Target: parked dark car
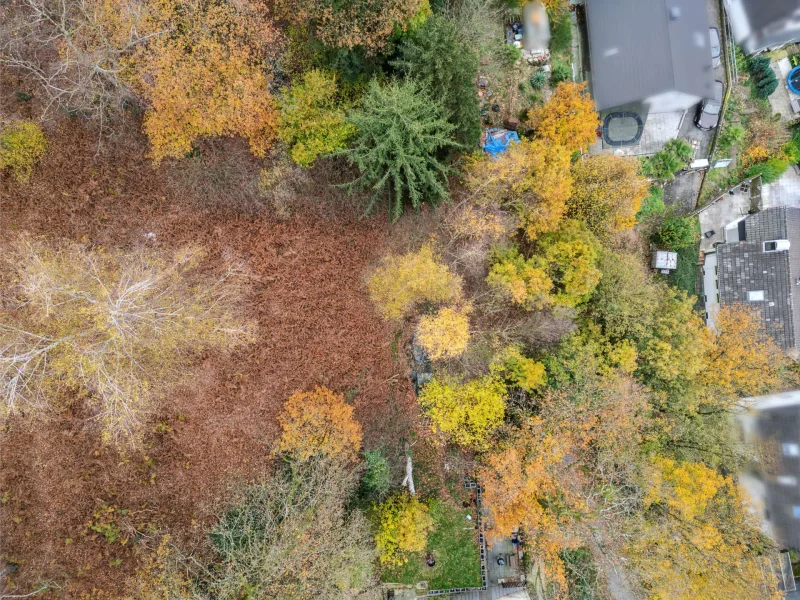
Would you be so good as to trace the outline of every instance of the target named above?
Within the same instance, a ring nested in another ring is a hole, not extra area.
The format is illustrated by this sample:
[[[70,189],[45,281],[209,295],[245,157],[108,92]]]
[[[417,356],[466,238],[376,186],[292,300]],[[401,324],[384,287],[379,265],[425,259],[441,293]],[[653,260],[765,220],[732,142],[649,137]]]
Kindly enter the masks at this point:
[[[721,64],[721,48],[720,37],[718,29],[713,27],[709,29],[710,40],[710,44],[712,60],[712,64],[714,68],[715,68]]]
[[[714,98],[710,99],[704,99],[698,106],[697,113],[694,122],[697,128],[705,131],[709,131],[715,128],[718,124],[724,90],[724,84],[719,81],[715,81],[714,86]]]

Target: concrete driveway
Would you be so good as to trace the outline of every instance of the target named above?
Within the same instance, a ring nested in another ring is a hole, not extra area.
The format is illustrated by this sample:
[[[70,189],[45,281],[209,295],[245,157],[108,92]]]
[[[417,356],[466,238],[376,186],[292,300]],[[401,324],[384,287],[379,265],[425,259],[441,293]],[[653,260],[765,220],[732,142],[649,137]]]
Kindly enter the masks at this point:
[[[702,175],[698,173],[691,173],[677,178],[665,188],[664,200],[666,204],[689,210],[694,208],[702,180]],[[695,159],[703,159],[708,158],[714,131],[703,131],[694,126],[694,119],[696,112],[696,106],[686,112],[678,134],[679,138],[687,140],[693,146]],[[720,31],[720,37],[724,36],[719,0],[706,0],[710,28],[715,27]],[[720,65],[714,69],[714,78],[726,84],[725,67],[726,54],[723,50]]]

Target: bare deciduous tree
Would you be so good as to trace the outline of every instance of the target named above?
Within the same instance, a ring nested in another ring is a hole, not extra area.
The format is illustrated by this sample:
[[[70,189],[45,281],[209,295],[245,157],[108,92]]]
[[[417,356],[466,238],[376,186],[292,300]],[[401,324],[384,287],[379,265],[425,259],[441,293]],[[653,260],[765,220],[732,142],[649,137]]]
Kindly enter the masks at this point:
[[[189,351],[232,346],[249,338],[250,332],[236,314],[240,296],[239,276],[232,268],[217,278],[199,280],[196,270],[203,252],[196,248],[183,249],[167,259],[146,249],[126,254],[98,249],[90,250],[75,244],[48,245],[40,240],[20,236],[7,256],[12,278],[0,314],[0,418],[24,409],[41,409],[54,405],[67,395],[87,398],[106,441],[121,443],[138,441],[142,425],[161,389],[178,379],[183,359]]]
[[[0,64],[26,72],[36,79],[46,94],[45,114],[58,108],[102,119],[109,112],[134,99],[134,95],[128,84],[134,53],[149,39],[164,33],[163,24],[155,18],[149,5],[142,0],[20,0],[15,11],[10,9],[0,19]]]

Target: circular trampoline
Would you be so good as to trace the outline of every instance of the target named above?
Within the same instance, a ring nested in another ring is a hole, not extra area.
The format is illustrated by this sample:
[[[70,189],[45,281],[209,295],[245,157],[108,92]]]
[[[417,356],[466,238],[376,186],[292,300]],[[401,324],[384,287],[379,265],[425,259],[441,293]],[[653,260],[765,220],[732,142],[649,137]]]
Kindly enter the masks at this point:
[[[787,79],[788,86],[791,91],[796,94],[800,94],[800,65],[792,69],[789,73]]]
[[[606,144],[613,146],[619,146],[632,145],[638,143],[643,132],[644,124],[641,118],[637,113],[631,112],[615,112],[607,115],[603,122],[603,138]]]

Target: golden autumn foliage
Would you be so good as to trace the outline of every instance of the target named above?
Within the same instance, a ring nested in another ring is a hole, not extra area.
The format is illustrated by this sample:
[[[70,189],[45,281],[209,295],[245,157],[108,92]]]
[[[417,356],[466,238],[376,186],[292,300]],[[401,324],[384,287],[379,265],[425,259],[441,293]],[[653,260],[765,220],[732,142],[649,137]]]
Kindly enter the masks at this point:
[[[252,152],[262,157],[274,140],[278,114],[264,74],[265,61],[274,52],[280,37],[266,19],[259,18],[253,11],[238,10],[229,4],[210,0],[183,0],[178,6],[164,2],[159,9],[160,25],[170,33],[153,38],[136,59],[137,83],[150,105],[144,119],[144,129],[151,142],[151,156],[156,164],[166,157],[179,158],[191,151],[193,143],[199,138],[212,136],[242,136],[248,139]]]
[[[424,386],[419,396],[419,403],[431,421],[431,427],[434,432],[440,432],[459,445],[480,449],[485,448],[491,434],[502,422],[505,412],[505,403],[506,387],[499,378],[492,375],[462,383],[447,377],[436,377]]]
[[[156,399],[181,377],[185,359],[193,352],[214,348],[229,349],[252,338],[252,331],[238,317],[241,292],[236,271],[232,269],[215,278],[197,276],[204,252],[196,247],[188,247],[166,256],[147,250],[125,253],[96,248],[89,250],[79,244],[51,242],[20,236],[5,253],[13,284],[6,288],[4,309],[0,315],[0,417],[23,411],[36,411],[60,405],[65,391],[88,402],[93,419],[100,424],[103,440],[123,446],[140,443],[146,419],[156,405]]]
[[[470,309],[468,305],[463,307],[443,307],[433,315],[426,315],[421,318],[417,331],[417,339],[432,360],[438,360],[458,357],[465,352],[469,339],[469,316]]]
[[[276,450],[298,460],[304,461],[316,456],[353,460],[361,446],[362,436],[361,426],[353,417],[354,408],[346,403],[342,394],[338,394],[324,387],[316,387],[312,392],[297,391],[289,397],[279,418],[282,434]]]
[[[428,536],[433,527],[433,520],[429,513],[428,506],[424,504],[415,496],[402,492],[392,496],[376,508],[379,525],[379,529],[375,539],[379,554],[379,558],[382,565],[402,565],[408,561],[406,554],[425,550]]]
[[[772,549],[772,544],[759,530],[755,517],[750,513],[740,488],[730,477],[724,477],[703,464],[679,462],[668,458],[656,458],[645,474],[647,485],[644,500],[646,515],[635,526],[626,554],[653,599],[693,600],[700,598],[740,599],[745,598],[772,600],[780,597],[766,556]]]
[[[778,387],[780,383],[780,373],[788,360],[770,336],[764,331],[762,317],[756,309],[740,304],[721,307],[714,319],[715,328],[710,335],[710,346],[706,359],[707,366],[699,375],[700,382],[708,387],[712,399],[724,397],[735,399],[739,397],[756,395]]]
[[[506,347],[495,356],[490,367],[491,372],[501,377],[511,384],[529,393],[543,386],[547,381],[546,370],[543,364],[523,355],[519,346],[511,345]]]
[[[587,92],[585,83],[564,82],[558,85],[549,101],[545,104],[532,110],[529,116],[529,125],[533,127],[536,138],[567,148],[570,153],[587,148],[597,141],[596,133],[600,122],[591,97]]]
[[[583,220],[594,234],[603,239],[616,232],[632,229],[636,222],[635,218],[648,191],[649,182],[639,174],[638,161],[634,158],[617,156],[610,154],[602,154],[578,160],[572,167],[573,191],[567,203],[567,212],[570,218]]]
[[[405,31],[413,22],[430,14],[430,8],[427,0],[348,0],[337,2],[330,0],[279,0],[276,4],[277,13],[294,25],[309,29],[317,39],[330,48],[340,48],[353,49],[360,46],[369,56],[384,51],[390,48],[395,31]]]
[[[534,239],[541,234],[557,228],[566,210],[566,203],[572,192],[572,181],[570,173],[570,151],[565,147],[540,140],[525,140],[512,146],[496,160],[484,158],[473,163],[468,172],[467,182],[474,195],[499,201],[515,209],[529,238]]]
[[[568,221],[556,232],[542,236],[538,244],[539,252],[527,258],[523,257],[515,247],[496,253],[486,281],[490,287],[513,302],[529,310],[541,309],[551,305],[569,307],[575,307],[587,300],[603,275],[597,267],[599,248],[596,238],[577,221]]]
[[[29,121],[18,121],[0,129],[0,170],[8,170],[13,178],[21,183],[27,183],[34,167],[39,161],[47,149],[47,140],[42,130],[36,123]]]
[[[401,256],[390,256],[385,258],[370,278],[368,284],[370,295],[382,316],[387,319],[398,319],[408,315],[419,303],[428,302],[436,304],[457,301],[461,296],[462,279],[440,261],[431,244],[425,244],[418,252],[411,252]]]

